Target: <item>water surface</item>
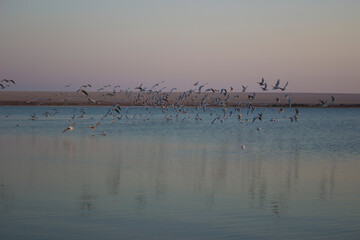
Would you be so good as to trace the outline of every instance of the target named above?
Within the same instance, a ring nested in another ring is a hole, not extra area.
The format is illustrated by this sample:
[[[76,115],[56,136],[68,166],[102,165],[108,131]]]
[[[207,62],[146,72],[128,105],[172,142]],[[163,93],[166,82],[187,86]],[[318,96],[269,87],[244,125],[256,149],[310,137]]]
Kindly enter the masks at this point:
[[[108,111],[108,107],[56,107],[56,111],[51,107],[0,107],[0,239],[357,239],[360,235],[360,160],[360,109],[354,108],[299,109],[301,114],[296,122],[289,119],[294,113],[294,109],[286,109],[281,115],[278,109],[257,109],[252,114],[243,109],[239,112],[229,108],[225,114],[221,108],[214,108],[205,112],[191,108],[177,116],[173,110],[164,113],[161,108],[127,108],[115,117],[108,116],[101,120]],[[86,127],[100,121],[95,132]],[[218,120],[211,124],[220,113],[226,115],[222,122]],[[251,120],[263,111],[263,121]],[[74,130],[62,133],[75,120]],[[237,120],[241,112],[244,122]],[[32,114],[36,115],[36,120],[29,120]]]

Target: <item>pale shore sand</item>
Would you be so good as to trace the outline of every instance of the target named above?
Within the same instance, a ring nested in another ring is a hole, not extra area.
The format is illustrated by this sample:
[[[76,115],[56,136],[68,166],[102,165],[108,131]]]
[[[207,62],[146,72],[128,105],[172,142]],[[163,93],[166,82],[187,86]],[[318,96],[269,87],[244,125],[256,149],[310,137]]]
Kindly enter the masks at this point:
[[[86,106],[110,106],[116,104],[127,106],[147,106],[160,105],[155,100],[160,98],[165,100],[160,101],[166,105],[179,103],[188,106],[194,106],[199,104],[204,97],[206,93],[200,93],[193,92],[184,100],[178,100],[181,93],[162,93],[158,95],[136,92],[118,92],[114,93],[110,92],[88,92],[89,96],[87,96],[83,93],[75,92],[56,92],[16,91],[0,91],[0,106],[15,105],[23,106],[26,105],[36,105],[71,106],[75,106],[79,105]],[[288,98],[291,98],[292,107],[320,107],[322,103],[318,100],[327,101],[329,107],[360,107],[360,94],[319,93],[297,93],[275,92],[257,92],[255,100],[249,100],[248,95],[254,94],[249,92],[242,93],[230,92],[230,96],[226,102],[226,106],[244,106],[250,104],[257,106],[289,106]],[[206,98],[205,103],[209,106],[218,106],[217,102],[225,101],[226,97],[219,93],[211,93]],[[332,96],[335,96],[335,102],[332,102]],[[278,97],[279,102],[275,101]]]

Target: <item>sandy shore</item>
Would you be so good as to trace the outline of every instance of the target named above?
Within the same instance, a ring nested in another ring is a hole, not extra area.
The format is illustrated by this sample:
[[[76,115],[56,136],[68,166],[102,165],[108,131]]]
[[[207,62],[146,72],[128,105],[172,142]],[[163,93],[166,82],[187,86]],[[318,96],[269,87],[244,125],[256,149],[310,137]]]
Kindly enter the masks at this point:
[[[185,99],[179,100],[179,96],[183,93],[161,93],[156,95],[155,93],[150,94],[141,92],[88,92],[88,96],[80,92],[61,92],[9,91],[0,91],[0,105],[4,106],[9,105],[35,105],[74,106],[78,105],[91,106],[110,106],[116,104],[127,106],[139,106],[146,105],[148,106],[159,105],[158,99],[161,99],[161,104],[174,104],[178,103],[189,106],[197,105],[202,101],[206,94],[208,94],[205,100],[206,106],[217,106],[225,100],[227,106],[235,106],[251,104],[257,106],[289,106],[289,99],[290,97],[292,106],[315,107],[321,107],[321,102],[318,100],[327,101],[329,107],[360,107],[360,94],[317,93],[296,93],[274,92],[257,92],[254,100],[249,100],[248,96],[254,93],[243,92],[239,93],[234,92],[228,93],[229,97],[219,93],[198,93],[194,92],[189,95]],[[335,100],[333,103],[331,95],[334,96]]]

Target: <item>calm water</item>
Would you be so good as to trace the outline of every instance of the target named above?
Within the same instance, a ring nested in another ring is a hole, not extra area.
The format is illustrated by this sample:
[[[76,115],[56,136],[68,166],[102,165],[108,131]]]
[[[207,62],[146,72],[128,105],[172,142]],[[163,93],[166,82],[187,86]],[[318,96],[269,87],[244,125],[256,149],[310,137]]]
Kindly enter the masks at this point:
[[[360,109],[345,108],[299,109],[301,114],[296,122],[289,121],[289,117],[294,115],[295,109],[286,109],[282,114],[272,109],[258,109],[253,113],[247,114],[247,109],[241,110],[243,124],[238,119],[239,112],[229,108],[225,113],[226,119],[211,121],[224,112],[216,107],[205,112],[194,109],[178,116],[171,110],[164,114],[161,109],[130,108],[124,109],[114,119],[110,116],[103,119],[94,132],[87,127],[96,123],[108,112],[108,107],[86,108],[72,107],[40,107],[0,107],[0,239],[360,239]],[[252,122],[253,117],[263,111],[264,120]],[[73,121],[77,121],[72,132],[62,133]],[[37,120],[29,120],[34,113]]]

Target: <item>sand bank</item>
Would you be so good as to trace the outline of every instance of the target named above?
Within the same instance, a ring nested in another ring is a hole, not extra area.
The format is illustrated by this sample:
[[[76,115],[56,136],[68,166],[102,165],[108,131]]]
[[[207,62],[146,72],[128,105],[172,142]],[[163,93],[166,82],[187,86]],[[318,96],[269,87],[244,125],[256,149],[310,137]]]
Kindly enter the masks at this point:
[[[234,92],[228,93],[229,97],[220,93],[198,93],[194,92],[189,95],[185,99],[179,100],[179,96],[183,93],[162,93],[158,94],[154,93],[149,94],[145,92],[88,92],[88,96],[80,92],[55,92],[45,91],[41,92],[31,91],[0,91],[0,103],[2,106],[9,105],[17,105],[21,106],[28,105],[42,105],[65,106],[75,106],[79,105],[86,106],[110,106],[116,104],[127,106],[140,106],[144,105],[151,106],[162,104],[168,105],[178,103],[188,106],[194,106],[199,104],[204,98],[206,94],[205,103],[209,106],[216,106],[225,101],[226,106],[246,105],[249,103],[256,106],[289,106],[289,99],[291,99],[292,106],[315,107],[321,107],[321,101],[327,101],[329,107],[360,107],[360,94],[319,93],[296,93],[274,92],[257,92],[254,100],[249,100],[249,95],[253,95],[253,93],[243,92],[238,93]],[[335,100],[333,103],[331,95],[334,96]]]

